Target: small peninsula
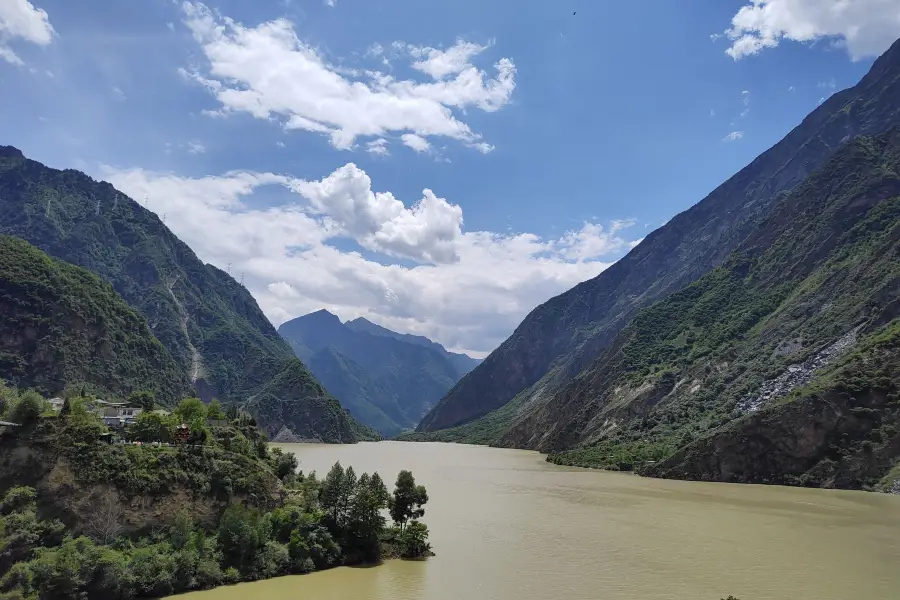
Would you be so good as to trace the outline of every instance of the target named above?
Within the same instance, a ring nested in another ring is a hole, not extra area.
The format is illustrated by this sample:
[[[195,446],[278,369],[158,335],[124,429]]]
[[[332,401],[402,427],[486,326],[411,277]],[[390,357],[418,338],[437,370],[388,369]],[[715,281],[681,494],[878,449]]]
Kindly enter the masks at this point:
[[[0,387],[0,574],[0,598],[157,598],[186,591],[355,564],[373,564],[389,558],[422,558],[431,555],[427,527],[421,520],[429,495],[409,471],[400,471],[392,494],[378,473],[357,475],[352,466],[334,465],[324,478],[300,470],[295,455],[270,446],[252,416],[231,405],[203,404],[198,398],[186,399],[170,412],[154,405],[152,394],[140,391],[121,404],[78,395],[47,400],[36,392]]]

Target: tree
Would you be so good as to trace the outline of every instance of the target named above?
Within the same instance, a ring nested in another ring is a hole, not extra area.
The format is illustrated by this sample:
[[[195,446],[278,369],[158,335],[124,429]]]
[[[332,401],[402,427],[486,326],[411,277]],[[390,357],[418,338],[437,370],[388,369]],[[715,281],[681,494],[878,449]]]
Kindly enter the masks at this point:
[[[338,461],[328,473],[322,484],[320,495],[320,503],[331,525],[338,531],[346,526],[351,495],[356,482],[355,474],[350,477],[353,472],[351,466],[346,472]]]
[[[85,524],[85,528],[92,538],[103,544],[107,544],[113,540],[123,528],[122,523],[124,512],[116,491],[112,487],[96,492],[89,500],[90,512]]]
[[[181,401],[178,407],[176,408],[175,413],[183,423],[192,424],[205,421],[206,415],[206,407],[199,398],[188,398]]]
[[[148,412],[154,410],[155,406],[155,398],[152,392],[146,391],[135,391],[130,394],[127,399],[128,404],[133,407],[139,407]]]
[[[171,422],[165,416],[152,412],[143,412],[137,416],[134,422],[128,426],[128,435],[130,439],[147,443],[154,442],[168,442],[170,438]]]
[[[380,557],[380,544],[379,537],[385,525],[385,519],[381,512],[387,505],[388,493],[380,477],[375,476],[371,477],[365,472],[356,483],[354,492],[350,501],[347,528],[344,544],[351,553],[356,553],[359,559],[366,561],[377,561]]]
[[[275,473],[279,479],[283,480],[290,475],[295,473],[299,465],[297,458],[293,453],[285,453],[279,448],[273,448],[271,451],[271,459]]]
[[[22,425],[26,425],[31,424],[37,421],[44,409],[45,403],[44,399],[38,393],[31,391],[27,391],[22,394],[11,408],[9,412],[10,421]]]
[[[395,524],[399,525],[402,531],[406,523],[410,520],[421,518],[425,513],[423,506],[428,502],[428,496],[424,486],[416,485],[414,477],[410,471],[403,470],[398,474],[393,495],[390,499],[389,507],[391,516]]]
[[[206,415],[208,419],[218,420],[222,420],[226,419],[225,413],[220,403],[217,399],[213,399],[210,403],[206,408]]]
[[[418,558],[430,555],[431,546],[427,541],[429,532],[426,525],[418,521],[411,521],[401,535],[401,556],[404,558]]]

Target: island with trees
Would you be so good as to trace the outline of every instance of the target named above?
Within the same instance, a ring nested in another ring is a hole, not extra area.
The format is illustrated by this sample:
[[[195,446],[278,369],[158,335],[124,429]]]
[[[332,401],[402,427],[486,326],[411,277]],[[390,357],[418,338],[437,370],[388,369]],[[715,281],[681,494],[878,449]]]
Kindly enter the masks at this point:
[[[300,471],[296,457],[270,445],[251,417],[233,407],[187,399],[170,412],[154,406],[152,395],[138,394],[128,400],[143,410],[123,428],[108,427],[96,409],[97,399],[75,395],[66,398],[57,411],[38,393],[0,388],[0,466],[0,599],[113,598],[157,598],[184,591],[356,564],[371,564],[391,558],[419,559],[432,555],[427,527],[421,520],[429,495],[409,471],[401,471],[391,492],[378,473],[358,473],[337,463],[324,478]]]

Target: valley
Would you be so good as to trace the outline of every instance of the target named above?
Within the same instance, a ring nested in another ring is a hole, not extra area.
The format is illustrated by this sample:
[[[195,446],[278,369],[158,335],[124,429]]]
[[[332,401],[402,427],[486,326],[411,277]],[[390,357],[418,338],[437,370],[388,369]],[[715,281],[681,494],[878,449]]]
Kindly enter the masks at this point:
[[[55,0],[0,0],[0,79],[4,86],[0,156],[0,600],[315,598],[325,600],[582,600],[892,600],[900,596],[900,69],[900,2],[745,0],[731,18],[647,3],[535,5],[536,22],[517,6],[420,3],[378,7],[393,19],[379,30],[370,4],[336,0],[312,3],[138,3],[128,15],[110,0],[88,0],[77,12]],[[655,24],[653,44],[633,35]]]

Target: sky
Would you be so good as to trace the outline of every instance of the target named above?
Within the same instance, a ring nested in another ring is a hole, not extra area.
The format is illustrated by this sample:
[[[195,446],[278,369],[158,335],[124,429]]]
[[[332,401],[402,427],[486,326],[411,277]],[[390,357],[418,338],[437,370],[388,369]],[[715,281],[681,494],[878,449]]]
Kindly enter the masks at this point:
[[[77,168],[112,184],[152,210],[205,261],[228,270],[248,287],[274,325],[324,307],[347,320],[361,316],[399,332],[425,335],[451,349],[483,357],[499,345],[534,307],[605,270],[653,230],[695,203],[783,136],[828,96],[855,83],[900,34],[900,0],[700,0],[693,2],[562,0],[547,1],[321,0],[140,0],[0,0],[0,141],[54,168]]]

